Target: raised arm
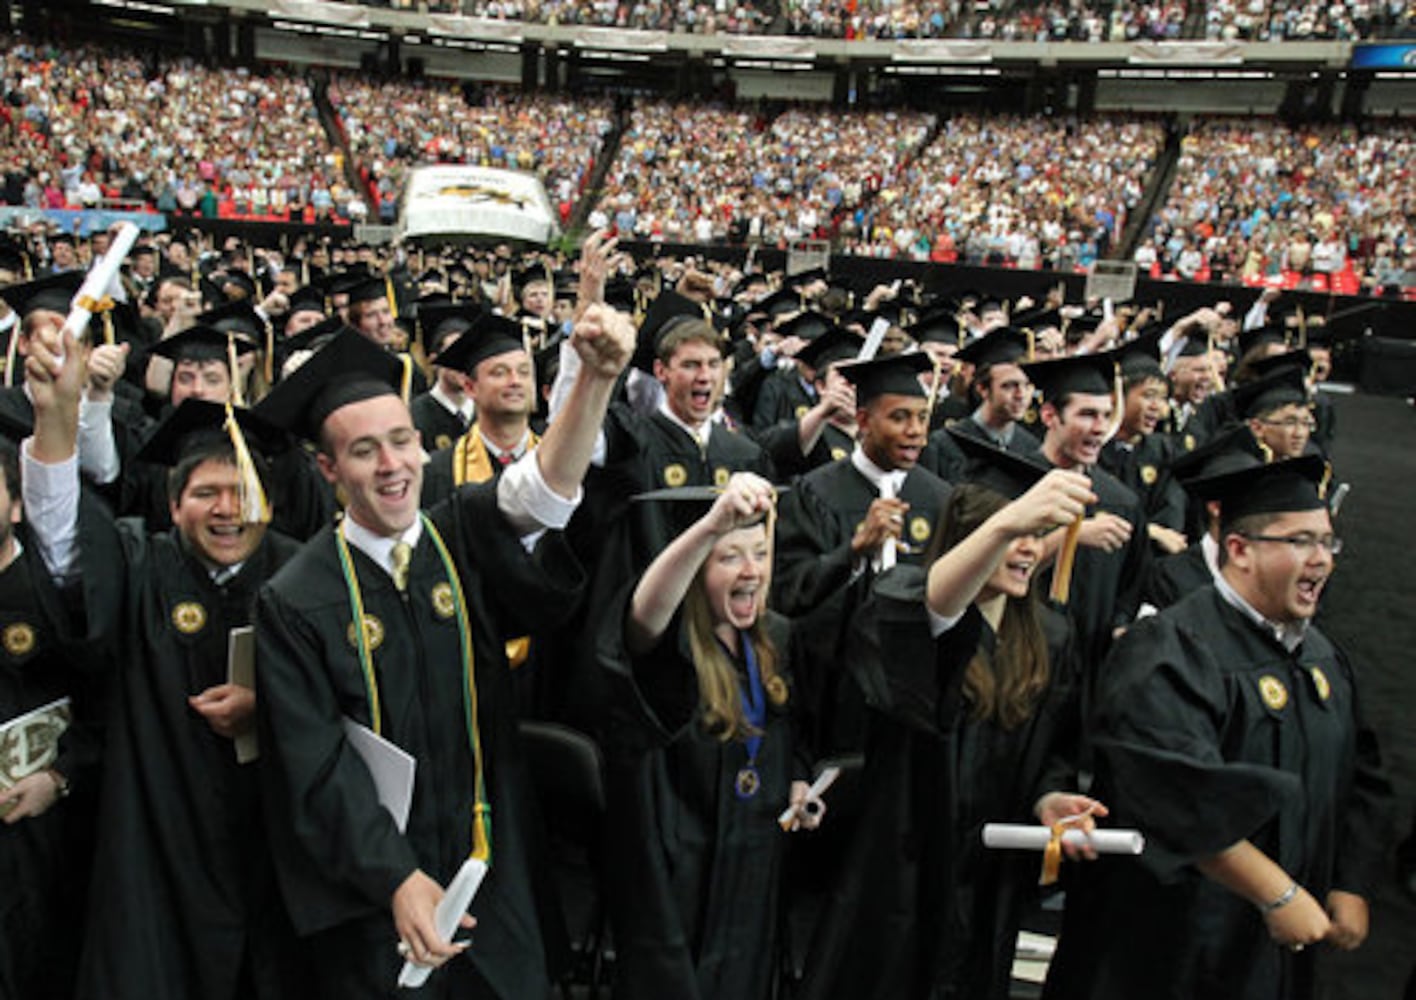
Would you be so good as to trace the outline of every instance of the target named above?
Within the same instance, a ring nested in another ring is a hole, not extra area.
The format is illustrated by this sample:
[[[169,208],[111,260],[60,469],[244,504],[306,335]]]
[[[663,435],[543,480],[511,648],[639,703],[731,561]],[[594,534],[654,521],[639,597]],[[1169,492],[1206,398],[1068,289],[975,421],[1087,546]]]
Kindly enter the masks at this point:
[[[663,635],[716,541],[725,534],[758,521],[770,509],[774,489],[765,479],[750,473],[736,473],[707,513],[676,538],[648,567],[634,591],[626,628],[627,645],[631,653],[642,653],[652,648]]]
[[[1055,468],[1020,497],[993,515],[976,530],[942,556],[930,567],[927,580],[926,603],[935,614],[945,618],[958,618],[974,600],[1005,556],[1013,540],[1024,535],[1044,532],[1069,523],[1084,512],[1086,505],[1096,500],[1086,477],[1075,472]]]
[[[68,330],[63,332],[60,340],[32,337],[26,367],[26,376],[35,413],[34,433],[22,450],[22,487],[27,519],[50,574],[58,581],[70,576],[76,556],[79,489],[77,442],[79,423],[79,402],[87,372],[85,352]]]

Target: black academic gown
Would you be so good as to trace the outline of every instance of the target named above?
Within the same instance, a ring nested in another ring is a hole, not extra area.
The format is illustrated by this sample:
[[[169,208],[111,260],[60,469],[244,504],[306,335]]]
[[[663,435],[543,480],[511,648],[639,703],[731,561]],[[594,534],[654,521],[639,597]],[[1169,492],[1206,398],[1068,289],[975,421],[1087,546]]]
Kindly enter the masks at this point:
[[[867,596],[875,574],[868,568],[857,574],[850,541],[880,492],[847,458],[822,467],[801,478],[780,501],[773,587],[774,604],[786,615],[803,618],[803,640],[816,670],[800,679],[807,715],[814,720],[809,745],[817,755],[860,751],[864,728],[863,701],[856,675],[862,667],[849,653],[854,642],[855,615]],[[900,565],[921,562],[950,491],[950,485],[917,465],[907,473],[898,497],[909,504],[901,540],[908,546],[897,553]]]
[[[945,428],[931,432],[926,446],[920,456],[919,464],[946,481],[962,481],[966,476],[969,465],[968,458],[949,433],[950,429],[1011,452],[1025,456],[1038,457],[1040,452],[1039,441],[1020,424],[1015,424],[1006,444],[1002,444],[969,414],[949,422]]]
[[[558,637],[561,648],[546,654],[570,667],[552,703],[545,705],[546,716],[595,735],[603,727],[606,698],[604,680],[591,647],[582,640],[606,614],[607,603],[646,568],[679,532],[664,504],[630,503],[630,497],[642,492],[678,486],[725,486],[734,472],[749,471],[773,481],[774,469],[770,458],[754,440],[711,421],[706,446],[701,448],[688,432],[659,412],[645,416],[618,402],[611,407],[605,421],[606,461],[602,467],[591,467],[585,481],[585,499],[566,530],[579,560],[591,569],[592,582],[585,604]]]
[[[257,607],[257,668],[262,746],[261,775],[280,887],[320,985],[318,996],[345,999],[395,996],[400,965],[390,904],[395,889],[417,869],[446,886],[472,850],[474,768],[466,725],[461,647],[452,594],[435,544],[426,528],[414,550],[406,595],[362,551],[349,547],[370,632],[384,736],[415,757],[418,767],[407,831],[401,834],[378,800],[367,767],[344,738],[343,719],[372,724],[365,680],[351,639],[351,602],[332,527],[316,537],[262,590]],[[561,535],[551,532],[529,556],[498,509],[494,484],[467,486],[428,513],[444,538],[466,595],[475,661],[476,713],[492,820],[492,867],[470,910],[478,922],[471,951],[434,974],[420,997],[543,998],[549,992],[544,866],[537,863],[540,837],[518,740],[504,641],[555,620],[572,605],[583,578]]]
[[[1143,436],[1135,445],[1128,445],[1114,439],[1103,447],[1099,462],[1100,466],[1137,494],[1148,521],[1181,532],[1186,530],[1186,495],[1169,470],[1178,454],[1173,439],[1163,434],[1153,433]]]
[[[33,729],[6,744],[2,765],[7,784],[41,770],[39,753],[53,747],[55,755],[50,765],[68,780],[73,796],[57,800],[43,815],[0,826],[0,934],[0,997],[44,1000],[71,997],[83,926],[74,924],[73,915],[82,912],[89,856],[93,846],[93,796],[100,750],[95,719],[97,684],[84,666],[84,656],[95,651],[75,639],[82,636],[81,618],[76,621],[69,605],[51,583],[36,546],[17,528],[24,551],[0,572],[0,723],[6,723],[64,697],[70,698],[70,724],[55,746],[49,729]]]
[[[1080,660],[1084,664],[1083,695],[1085,704],[1095,674],[1111,645],[1114,630],[1128,625],[1139,608],[1142,590],[1148,576],[1151,559],[1145,516],[1138,496],[1104,469],[1093,467],[1087,470],[1093,492],[1099,496],[1098,503],[1087,510],[1087,517],[1101,511],[1119,516],[1132,524],[1132,533],[1127,544],[1115,553],[1079,545],[1077,550],[1068,609],[1076,634],[1076,646]],[[1038,582],[1050,589],[1053,568],[1049,567]]]
[[[116,521],[84,512],[79,519],[84,596],[90,634],[116,637],[120,656],[112,686],[95,878],[78,996],[84,1000],[282,997],[300,995],[289,948],[294,940],[277,896],[266,846],[254,764],[238,765],[233,741],[215,733],[189,705],[188,697],[227,681],[229,630],[249,624],[257,587],[295,552],[295,543],[270,532],[233,580],[218,585],[173,532],[150,536],[137,520]]]
[[[779,884],[785,838],[775,819],[789,803],[791,781],[807,777],[806,766],[794,758],[790,700],[778,707],[768,698],[766,726],[756,761],[762,787],[746,800],[735,794],[735,778],[748,759],[743,741],[723,742],[703,729],[698,681],[679,616],[655,649],[632,658],[622,644],[628,591],[600,630],[600,659],[611,684],[611,720],[605,741],[608,795],[606,877],[616,954],[614,997],[623,1000],[768,1000],[775,979]],[[786,619],[770,614],[766,623],[779,655],[779,670],[790,689],[790,632]]]
[[[779,371],[765,378],[755,401],[752,417],[753,430],[764,430],[784,421],[800,420],[816,403],[817,399],[814,389],[810,392],[803,386],[800,372],[794,368],[789,371]]]
[[[415,428],[420,431],[424,449],[431,453],[449,447],[467,430],[460,415],[449,410],[428,391],[413,398],[410,404],[410,411]]]
[[[1154,560],[1143,594],[1143,601],[1158,610],[1163,609],[1177,603],[1187,595],[1213,582],[1213,578],[1201,547],[1201,543],[1197,541],[1180,552]]]
[[[1104,670],[1105,681],[1094,719],[1096,794],[1112,810],[1107,825],[1138,828],[1146,837],[1146,851],[1140,858],[1103,858],[1070,885],[1062,934],[1045,995],[1050,998],[1134,998],[1296,1000],[1313,996],[1314,948],[1295,953],[1274,943],[1254,905],[1203,877],[1193,864],[1245,838],[1275,861],[1321,903],[1334,888],[1368,896],[1383,876],[1390,789],[1382,773],[1373,734],[1363,723],[1352,666],[1314,625],[1293,654],[1222,598],[1214,587],[1204,587],[1155,617],[1137,623],[1117,645]]]
[[[976,651],[991,652],[997,638],[975,607],[938,639],[932,638],[924,603],[924,569],[910,565],[880,576],[873,597],[880,669],[869,684],[870,722],[861,787],[863,820],[811,949],[799,995],[807,1000],[920,1000],[942,998],[1007,1000],[1014,947],[1025,906],[1037,894],[1038,856],[984,850],[980,833],[985,822],[1036,823],[1031,807],[1045,792],[1074,788],[1079,709],[1067,618],[1049,608],[1039,607],[1051,664],[1048,688],[1029,719],[1013,731],[973,717],[963,691],[964,672]]]

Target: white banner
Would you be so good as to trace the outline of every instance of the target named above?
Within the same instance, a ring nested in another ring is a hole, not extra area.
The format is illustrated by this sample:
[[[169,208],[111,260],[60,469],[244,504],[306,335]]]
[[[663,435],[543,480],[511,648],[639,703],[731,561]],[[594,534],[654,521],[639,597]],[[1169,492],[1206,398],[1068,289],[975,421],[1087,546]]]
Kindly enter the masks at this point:
[[[332,3],[321,0],[274,0],[270,11],[271,17],[280,16],[346,27],[368,28],[371,23],[367,9],[353,4]]]
[[[543,245],[560,234],[556,216],[541,182],[532,175],[515,171],[460,165],[439,165],[414,168],[405,188],[398,232],[402,238],[484,236]]]
[[[1133,45],[1127,59],[1132,64],[1209,65],[1218,64],[1243,64],[1244,47],[1241,43],[1218,42],[1141,42]]]
[[[895,43],[895,49],[891,57],[893,62],[906,63],[989,63],[993,60],[992,47],[989,42],[936,40],[900,40]]]
[[[724,56],[762,58],[814,59],[816,54],[815,45],[811,40],[782,37],[758,36],[732,36],[724,40],[722,50]]]
[[[651,51],[658,52],[667,51],[667,33],[660,31],[645,31],[592,27],[581,27],[574,31],[574,46],[581,48],[627,51]]]
[[[432,33],[453,37],[482,40],[492,40],[519,44],[524,39],[524,22],[511,21],[455,15],[430,15],[429,20]]]

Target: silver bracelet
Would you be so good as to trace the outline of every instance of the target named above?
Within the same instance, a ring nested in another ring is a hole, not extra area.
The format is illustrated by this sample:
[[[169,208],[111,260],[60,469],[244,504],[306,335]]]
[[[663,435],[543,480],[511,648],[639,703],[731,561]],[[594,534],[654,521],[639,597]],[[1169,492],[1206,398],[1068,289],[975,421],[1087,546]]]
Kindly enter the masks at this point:
[[[1300,886],[1294,881],[1276,898],[1269,903],[1258,904],[1259,911],[1265,915],[1281,908],[1293,901],[1297,896]]]

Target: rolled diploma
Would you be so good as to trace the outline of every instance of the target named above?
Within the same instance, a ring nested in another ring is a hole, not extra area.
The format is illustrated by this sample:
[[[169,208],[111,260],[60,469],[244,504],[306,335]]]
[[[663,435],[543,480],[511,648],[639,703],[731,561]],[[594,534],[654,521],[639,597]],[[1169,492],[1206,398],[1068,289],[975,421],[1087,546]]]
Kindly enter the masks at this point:
[[[1043,851],[1052,837],[1050,828],[1039,825],[986,823],[982,832],[984,846],[994,849]],[[1063,842],[1080,846],[1089,843],[1098,854],[1119,854],[1140,855],[1144,849],[1145,839],[1141,831],[1128,829],[1096,829],[1089,834],[1079,829],[1065,831],[1062,837]]]
[[[64,327],[77,338],[82,335],[94,311],[93,306],[102,301],[138,236],[139,228],[129,221],[120,224],[107,252],[99,263],[88,272],[79,290],[72,301]]]
[[[825,768],[809,788],[807,794],[807,801],[816,798],[821,798],[839,776],[841,771],[840,767],[832,766]],[[796,819],[796,807],[790,805],[778,816],[778,822],[784,831],[790,831],[792,825]]]

